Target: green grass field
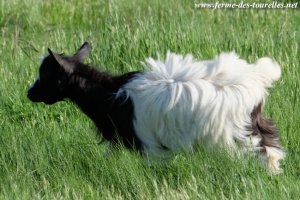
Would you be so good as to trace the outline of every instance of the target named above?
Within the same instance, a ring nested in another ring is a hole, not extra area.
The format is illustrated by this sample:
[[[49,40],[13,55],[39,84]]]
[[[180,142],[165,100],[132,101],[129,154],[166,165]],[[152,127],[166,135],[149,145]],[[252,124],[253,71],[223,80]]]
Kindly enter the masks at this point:
[[[140,0],[72,0],[68,1],[58,0],[45,1],[33,0],[1,0],[0,5],[0,193],[0,199],[232,199],[300,199],[300,78],[300,9],[281,9],[217,10],[195,9],[193,1],[186,0],[154,1]],[[88,62],[115,73],[142,69],[141,61],[149,56],[164,55],[168,49],[182,54],[193,53],[196,58],[209,60],[221,52],[234,50],[249,62],[254,62],[258,57],[269,56],[275,58],[282,67],[282,79],[271,89],[264,113],[275,120],[280,130],[282,143],[287,152],[287,158],[282,164],[285,173],[275,176],[270,176],[256,158],[250,157],[235,159],[221,153],[214,153],[200,149],[193,153],[179,155],[167,162],[151,166],[140,156],[121,148],[103,156],[106,144],[98,144],[100,139],[96,137],[96,129],[89,119],[68,101],[51,106],[30,103],[26,96],[27,89],[36,77],[41,56],[46,54],[48,47],[58,52],[72,53],[85,41],[92,43],[92,53]]]

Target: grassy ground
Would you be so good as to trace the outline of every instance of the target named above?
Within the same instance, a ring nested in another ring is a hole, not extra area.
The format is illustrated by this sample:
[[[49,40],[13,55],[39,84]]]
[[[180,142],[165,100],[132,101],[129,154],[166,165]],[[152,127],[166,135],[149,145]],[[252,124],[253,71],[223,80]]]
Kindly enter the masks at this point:
[[[67,1],[59,0],[46,1],[32,0],[1,0],[0,5],[0,165],[0,199],[300,199],[300,136],[300,90],[300,55],[299,51],[300,31],[300,10],[273,10],[269,9],[257,10],[195,10],[193,1],[183,0],[158,1],[136,0],[88,0],[84,1],[74,0]],[[93,51],[89,61],[115,73],[119,73],[142,68],[140,62],[149,56],[155,56],[157,52],[163,54],[169,49],[183,54],[191,52],[199,59],[213,58],[218,52],[234,50],[250,62],[254,62],[258,57],[267,56],[275,58],[282,65],[283,77],[270,92],[265,111],[266,115],[273,117],[281,131],[282,142],[287,152],[287,158],[283,163],[284,174],[270,177],[254,157],[234,159],[229,156],[208,152],[201,149],[193,154],[179,155],[167,163],[150,166],[140,156],[122,149],[103,156],[105,145],[97,145],[96,128],[80,111],[68,102],[59,103],[49,107],[42,104],[32,104],[26,97],[26,90],[36,76],[40,57],[46,53],[46,48],[50,46],[53,50],[69,53],[74,52],[85,40],[90,41],[93,47]]]

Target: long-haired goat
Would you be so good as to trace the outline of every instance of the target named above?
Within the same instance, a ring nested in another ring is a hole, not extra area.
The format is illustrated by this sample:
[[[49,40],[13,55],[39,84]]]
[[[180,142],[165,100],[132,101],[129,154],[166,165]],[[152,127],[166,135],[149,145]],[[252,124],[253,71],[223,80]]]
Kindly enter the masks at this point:
[[[278,132],[273,122],[262,117],[262,108],[266,98],[267,88],[271,87],[273,82],[280,78],[281,72],[279,65],[268,58],[260,58],[256,64],[249,64],[234,53],[222,53],[213,60],[201,61],[194,60],[191,55],[184,56],[168,53],[165,61],[151,59],[147,59],[147,69],[143,72],[132,72],[117,76],[102,72],[82,62],[90,53],[89,43],[85,43],[72,57],[54,53],[48,48],[49,55],[43,60],[39,70],[39,77],[28,91],[28,97],[31,101],[52,104],[67,98],[76,104],[87,116],[91,118],[105,139],[113,143],[122,142],[126,147],[140,151],[146,154],[162,157],[176,152],[192,150],[196,145],[213,146],[220,146],[230,150],[239,150],[251,152],[256,152],[266,158],[267,167],[273,172],[279,172],[279,160],[283,159],[285,154],[278,140]]]

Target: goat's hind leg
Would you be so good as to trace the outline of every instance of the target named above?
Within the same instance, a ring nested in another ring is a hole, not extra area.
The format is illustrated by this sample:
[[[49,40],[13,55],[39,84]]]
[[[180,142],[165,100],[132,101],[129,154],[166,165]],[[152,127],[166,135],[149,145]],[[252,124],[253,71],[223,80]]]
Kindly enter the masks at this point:
[[[258,144],[260,150],[259,152],[263,157],[266,161],[267,166],[271,173],[274,174],[280,173],[283,171],[281,170],[279,161],[285,158],[285,154],[279,142],[278,130],[275,125],[271,120],[264,118],[261,114],[262,105],[260,104],[256,107],[255,107],[251,115],[252,123],[252,136],[254,137],[258,137],[260,138],[260,142]]]

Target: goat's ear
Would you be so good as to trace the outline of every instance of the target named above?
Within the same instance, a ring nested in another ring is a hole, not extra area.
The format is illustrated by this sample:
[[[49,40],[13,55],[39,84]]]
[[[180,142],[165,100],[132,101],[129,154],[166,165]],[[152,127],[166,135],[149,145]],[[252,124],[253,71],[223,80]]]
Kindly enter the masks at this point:
[[[70,65],[69,61],[68,63],[67,60],[60,55],[52,52],[52,50],[48,48],[49,55],[56,61],[61,68],[62,69],[66,72],[68,73],[72,73],[73,72],[73,68],[71,63]]]
[[[75,59],[76,59],[81,62],[82,62],[89,56],[90,52],[91,51],[90,46],[88,42],[84,42],[84,43],[77,51],[74,55]]]

